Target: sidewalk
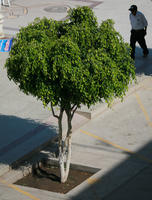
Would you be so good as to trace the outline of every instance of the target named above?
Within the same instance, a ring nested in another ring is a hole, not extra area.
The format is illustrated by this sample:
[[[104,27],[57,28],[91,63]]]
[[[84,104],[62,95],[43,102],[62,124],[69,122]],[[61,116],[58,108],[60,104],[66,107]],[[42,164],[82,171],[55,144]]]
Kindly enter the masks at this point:
[[[91,111],[84,107],[80,110],[88,113],[93,116],[96,115],[96,118],[89,120],[82,115],[76,113],[73,120],[73,127],[74,129],[72,151],[72,163],[81,164],[102,169],[92,177],[92,184],[88,184],[87,181],[66,195],[57,194],[25,187],[26,188],[20,188],[41,200],[68,199],[82,199],[93,200],[104,199],[108,200],[131,199],[137,199],[129,195],[134,192],[129,187],[138,192],[142,187],[145,192],[137,197],[139,198],[149,200],[151,196],[151,188],[149,183],[145,189],[146,181],[150,180],[151,174],[150,162],[144,160],[123,151],[123,147],[133,152],[144,155],[144,158],[151,160],[151,130],[152,114],[151,116],[152,98],[152,81],[151,77],[152,71],[152,43],[151,39],[152,31],[151,13],[152,7],[152,3],[148,0],[135,0],[134,3],[138,5],[145,14],[149,21],[148,34],[146,39],[150,52],[149,58],[142,59],[141,49],[137,47],[137,53],[135,62],[137,77],[139,84],[130,88],[128,95],[125,99],[124,103],[116,103],[112,110],[107,108],[104,104],[93,107]],[[9,170],[9,165],[27,154],[52,140],[56,136],[57,126],[56,120],[47,109],[44,109],[42,104],[34,98],[30,96],[26,96],[18,90],[16,85],[8,80],[5,69],[3,69],[8,53],[0,53],[0,66],[1,70],[0,81],[0,128],[0,176]],[[35,18],[44,16],[58,20],[64,19],[67,14],[67,10],[78,5],[87,5],[93,8],[99,21],[109,18],[113,18],[116,23],[115,26],[127,42],[129,41],[129,35],[130,25],[128,19],[128,10],[132,1],[128,0],[122,1],[116,0],[115,5],[112,0],[98,1],[85,1],[81,0],[71,1],[65,1],[57,0],[53,2],[49,0],[42,1],[38,0],[13,0],[11,7],[3,7],[2,12],[5,17],[4,26],[4,31],[6,35],[15,35],[21,26],[25,26]],[[23,194],[14,190],[7,185],[0,182],[0,200],[23,200],[32,199]],[[103,138],[111,142],[111,144],[103,142]],[[120,148],[114,148],[115,144],[119,145]],[[140,177],[145,175],[143,182]],[[64,130],[67,128],[64,122]],[[125,193],[125,198],[121,196]],[[97,140],[96,136],[100,137]],[[149,195],[147,197],[147,190]]]

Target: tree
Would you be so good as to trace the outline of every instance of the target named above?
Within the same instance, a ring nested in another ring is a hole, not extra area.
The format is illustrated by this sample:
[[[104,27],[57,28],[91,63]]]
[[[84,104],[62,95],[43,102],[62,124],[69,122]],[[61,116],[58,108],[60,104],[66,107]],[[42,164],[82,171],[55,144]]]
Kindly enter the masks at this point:
[[[109,19],[103,22],[99,25],[93,11],[87,7],[80,7],[70,10],[69,19],[65,21],[57,21],[45,18],[41,19],[37,18],[30,24],[26,27],[22,27],[14,40],[13,45],[5,65],[9,79],[14,81],[24,93],[28,95],[30,94],[42,101],[44,106],[50,106],[53,114],[58,120],[59,131],[58,136],[59,158],[61,177],[61,182],[65,182],[68,176],[70,164],[71,153],[72,119],[76,110],[83,104],[89,107],[98,102],[102,102],[103,98],[108,104],[115,98],[123,98],[128,88],[129,83],[135,78],[135,72],[134,63],[130,56],[130,48],[123,40],[120,34],[115,30],[113,21]],[[64,137],[62,129],[62,120],[64,111],[66,113],[68,126],[66,137]],[[58,116],[54,111],[55,106],[59,106],[59,111]]]

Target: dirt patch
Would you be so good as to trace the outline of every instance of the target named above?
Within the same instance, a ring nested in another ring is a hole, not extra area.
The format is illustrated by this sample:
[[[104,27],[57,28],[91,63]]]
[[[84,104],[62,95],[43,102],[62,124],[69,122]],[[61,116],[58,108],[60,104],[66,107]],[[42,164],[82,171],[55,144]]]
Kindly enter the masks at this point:
[[[66,183],[60,183],[60,172],[58,167],[48,165],[50,166],[39,166],[35,169],[34,169],[32,173],[15,182],[14,184],[31,187],[49,191],[54,192],[61,193],[65,194],[75,187],[80,184],[91,176],[93,175],[93,173],[85,171],[73,169],[70,169],[70,171],[68,179]]]

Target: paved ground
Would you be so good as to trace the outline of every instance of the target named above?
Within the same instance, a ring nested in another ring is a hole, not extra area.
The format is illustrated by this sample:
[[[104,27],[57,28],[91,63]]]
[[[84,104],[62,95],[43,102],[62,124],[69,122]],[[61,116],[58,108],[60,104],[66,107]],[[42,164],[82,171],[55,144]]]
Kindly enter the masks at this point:
[[[94,200],[103,199],[107,200],[132,199],[144,199],[148,200],[152,198],[151,178],[152,170],[151,166],[152,160],[151,156],[152,146],[152,80],[151,76],[152,72],[152,40],[151,42],[152,28],[151,16],[152,2],[149,0],[135,0],[134,3],[138,5],[139,9],[144,12],[149,22],[148,33],[146,39],[150,52],[149,58],[142,58],[141,49],[137,46],[137,52],[135,61],[138,84],[130,89],[128,94],[123,103],[116,102],[112,109],[107,109],[104,105],[94,109],[99,115],[90,121],[76,113],[73,123],[75,131],[73,135],[72,156],[72,163],[80,164],[101,169],[98,173],[66,195],[62,195],[24,187],[16,187],[10,184],[3,174],[9,170],[9,165],[14,161],[51,139],[56,135],[56,122],[48,110],[44,109],[41,104],[32,97],[23,95],[14,84],[8,80],[6,72],[3,68],[5,61],[8,56],[8,53],[0,53],[1,78],[0,79],[0,140],[0,175],[4,176],[0,178],[0,200],[24,200],[31,199],[40,200],[69,199],[81,199]],[[130,26],[128,18],[128,9],[133,2],[130,0],[116,0],[113,4],[113,0],[93,1],[74,0],[64,1],[59,0],[53,1],[47,0],[43,1],[35,0],[12,0],[12,7],[2,7],[2,11],[4,16],[4,33],[10,35],[15,35],[21,26],[25,26],[36,17],[46,16],[60,20],[66,18],[67,10],[78,5],[88,5],[93,9],[98,18],[99,22],[105,19],[110,18],[114,19],[116,28],[122,35],[127,43],[129,40],[129,36]],[[40,154],[49,153],[50,149],[46,148]],[[10,177],[16,174],[15,170]]]

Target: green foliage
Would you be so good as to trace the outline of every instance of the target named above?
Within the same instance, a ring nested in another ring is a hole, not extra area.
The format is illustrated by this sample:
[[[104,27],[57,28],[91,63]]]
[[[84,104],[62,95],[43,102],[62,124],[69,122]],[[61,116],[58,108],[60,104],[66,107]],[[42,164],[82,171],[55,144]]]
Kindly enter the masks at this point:
[[[90,26],[92,26],[97,27],[98,23],[97,25],[97,19],[94,15],[94,14],[90,8],[86,6],[82,7],[80,7],[69,10],[69,15],[71,23],[74,24],[78,25],[84,23]]]
[[[69,11],[69,20],[63,22],[45,18],[41,19],[35,19],[34,22],[25,27],[20,29],[20,31],[17,35],[14,42],[5,66],[7,70],[9,79],[14,81],[24,93],[31,94],[41,100],[45,106],[51,102],[54,105],[62,106],[62,108],[71,108],[71,105],[75,105],[79,106],[82,104],[89,106],[98,102],[104,99],[109,102],[116,97],[123,97],[128,88],[128,84],[135,78],[135,72],[134,63],[130,56],[130,49],[128,44],[124,43],[123,39],[119,33],[114,28],[114,24],[112,20],[107,20],[98,25],[96,18],[90,8],[86,7],[81,7]]]

